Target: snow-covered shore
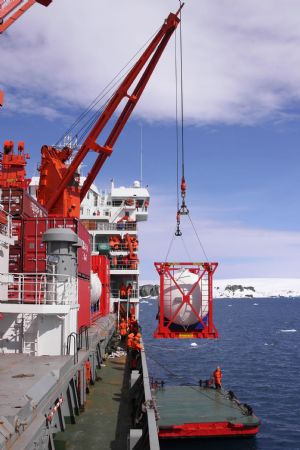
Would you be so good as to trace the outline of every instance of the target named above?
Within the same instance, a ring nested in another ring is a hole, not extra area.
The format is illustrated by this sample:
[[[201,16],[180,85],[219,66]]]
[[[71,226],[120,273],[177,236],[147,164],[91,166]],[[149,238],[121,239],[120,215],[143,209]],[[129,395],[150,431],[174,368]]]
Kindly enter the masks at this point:
[[[214,280],[214,298],[253,298],[282,297],[300,297],[300,279],[272,278],[249,278],[247,279],[234,279]]]
[[[292,279],[284,278],[243,278],[239,279],[214,279],[214,299],[223,298],[268,298],[272,297],[276,298],[285,297],[291,298],[300,297],[300,279],[290,278]],[[153,281],[141,282],[141,286],[145,284],[150,285],[157,285],[159,281]]]

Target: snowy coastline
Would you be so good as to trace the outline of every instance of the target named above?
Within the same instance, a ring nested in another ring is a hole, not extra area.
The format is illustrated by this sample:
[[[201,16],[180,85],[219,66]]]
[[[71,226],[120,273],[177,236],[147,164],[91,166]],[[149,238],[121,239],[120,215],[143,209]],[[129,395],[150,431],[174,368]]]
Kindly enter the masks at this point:
[[[282,278],[243,278],[239,279],[218,279],[214,280],[214,299],[231,298],[250,298],[283,298],[281,297],[290,298],[300,298],[300,279],[290,278],[292,279]],[[146,285],[158,285],[157,281],[149,281],[145,282],[141,282],[141,286]]]

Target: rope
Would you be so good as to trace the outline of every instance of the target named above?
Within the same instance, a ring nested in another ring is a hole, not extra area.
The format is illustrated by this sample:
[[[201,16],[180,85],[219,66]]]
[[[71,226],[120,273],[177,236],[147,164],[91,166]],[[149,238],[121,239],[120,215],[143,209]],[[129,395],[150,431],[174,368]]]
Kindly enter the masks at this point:
[[[82,112],[79,116],[72,124],[64,134],[60,137],[55,145],[56,146],[63,140],[66,135],[70,134],[79,123],[86,117],[105,96],[124,78],[130,71],[134,64],[132,64],[126,72],[122,75],[122,73],[131,63],[153,38],[157,34],[159,27],[150,37],[137,51],[127,63],[123,67],[102,90],[88,106],[85,111]],[[101,106],[96,113],[97,114],[104,106]]]
[[[187,255],[189,260],[192,261],[192,259],[187,247],[184,240],[183,236],[181,236],[182,242]]]
[[[181,136],[182,156],[182,175],[184,178],[184,173],[185,169],[184,164],[184,114],[183,93],[183,60],[182,39],[182,20],[181,16],[182,14],[180,9],[180,26],[179,24],[180,30],[180,67],[181,97]],[[180,6],[182,5],[181,0],[179,0]]]
[[[179,140],[178,119],[178,83],[177,62],[177,33],[175,30],[175,98],[176,104],[175,108],[176,126],[176,171],[177,193],[177,207],[176,211],[179,211]]]
[[[175,237],[175,231],[172,235],[172,236],[168,249],[165,259],[165,261],[166,263],[171,250]],[[176,227],[175,230],[176,232]]]
[[[191,224],[197,238],[199,244],[202,250],[206,260],[207,263],[209,260],[204,248],[204,247],[200,239],[196,229],[192,220],[190,216],[190,214],[188,214],[188,218],[189,218]]]

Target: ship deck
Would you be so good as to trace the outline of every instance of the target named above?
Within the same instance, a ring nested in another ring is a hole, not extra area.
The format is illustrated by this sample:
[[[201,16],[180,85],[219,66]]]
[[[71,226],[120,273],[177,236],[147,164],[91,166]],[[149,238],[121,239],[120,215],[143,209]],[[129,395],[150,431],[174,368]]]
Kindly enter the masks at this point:
[[[56,435],[55,442],[55,448],[59,450],[65,449],[70,450],[80,450],[84,448],[91,450],[107,449],[120,450],[127,448],[127,439],[130,427],[130,418],[129,377],[129,368],[126,362],[126,356],[114,359],[109,359],[105,361],[105,366],[99,372],[99,379],[94,386],[90,386],[90,394],[88,395],[84,413],[77,418],[76,424],[67,426],[65,431]]]
[[[36,357],[23,354],[2,354],[0,360],[0,415],[5,417],[13,422],[16,416],[27,415],[31,405],[36,405],[42,402],[48,394],[52,387],[56,385],[58,378],[63,377],[73,365],[73,357],[67,356],[44,356]]]
[[[155,396],[160,417],[159,422],[159,435],[161,439],[166,438],[204,437],[241,436],[250,436],[255,435],[258,431],[260,421],[256,416],[248,414],[238,401],[234,400],[230,400],[224,391],[219,391],[213,388],[206,388],[194,386],[175,386],[155,391]]]

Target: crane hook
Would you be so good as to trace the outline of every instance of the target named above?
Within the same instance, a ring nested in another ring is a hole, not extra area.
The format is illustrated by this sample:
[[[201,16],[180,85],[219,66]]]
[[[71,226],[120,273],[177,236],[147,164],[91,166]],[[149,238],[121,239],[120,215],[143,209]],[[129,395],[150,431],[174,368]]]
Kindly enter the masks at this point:
[[[182,203],[179,212],[180,215],[188,215],[189,213],[189,211],[185,202],[186,190],[186,185],[185,178],[186,177],[182,176],[181,187],[181,191]]]
[[[180,212],[178,209],[176,216],[177,223],[177,227],[175,232],[175,236],[182,236],[182,233],[180,229]]]

